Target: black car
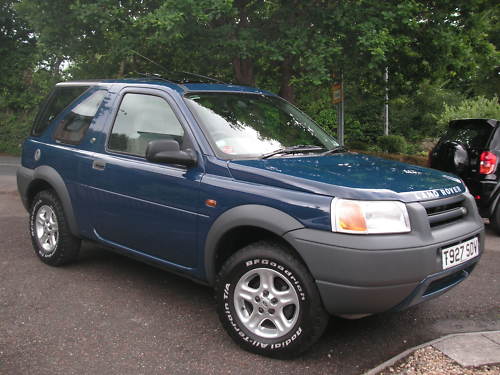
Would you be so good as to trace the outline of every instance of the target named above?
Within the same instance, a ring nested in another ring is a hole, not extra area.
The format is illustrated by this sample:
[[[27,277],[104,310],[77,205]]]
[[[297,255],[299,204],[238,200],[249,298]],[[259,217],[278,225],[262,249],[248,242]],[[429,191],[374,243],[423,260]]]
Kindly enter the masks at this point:
[[[489,218],[492,226],[496,232],[500,234],[500,170],[499,166],[500,158],[500,121],[493,119],[458,119],[450,122],[448,129],[431,152],[429,157],[431,168],[439,169],[445,171],[454,173],[461,177],[474,197],[482,217]]]

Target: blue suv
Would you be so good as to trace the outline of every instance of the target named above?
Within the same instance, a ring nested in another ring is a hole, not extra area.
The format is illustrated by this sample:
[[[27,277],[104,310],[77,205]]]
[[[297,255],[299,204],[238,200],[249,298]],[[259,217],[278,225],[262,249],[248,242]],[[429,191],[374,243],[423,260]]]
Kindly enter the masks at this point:
[[[30,215],[29,228],[36,255],[46,264],[57,266],[76,260],[82,239],[97,242],[115,251],[214,287],[220,320],[231,337],[246,350],[273,357],[290,358],[306,350],[320,337],[331,314],[352,319],[385,311],[404,309],[442,294],[465,279],[475,267],[484,249],[484,229],[474,201],[461,180],[452,174],[348,152],[300,110],[274,94],[259,89],[212,82],[173,81],[152,77],[135,79],[70,82],[58,83],[39,111],[30,136],[24,142],[21,166],[17,175],[19,192]]]

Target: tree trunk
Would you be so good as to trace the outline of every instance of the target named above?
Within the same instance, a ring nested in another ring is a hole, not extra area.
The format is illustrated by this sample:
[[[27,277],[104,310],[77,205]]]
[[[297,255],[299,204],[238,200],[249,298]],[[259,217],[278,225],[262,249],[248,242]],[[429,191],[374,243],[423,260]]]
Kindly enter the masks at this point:
[[[60,67],[61,66],[63,59],[61,58],[56,58],[54,62],[52,63],[51,70],[53,76],[56,77],[60,77],[60,72],[61,74]]]
[[[122,78],[124,76],[125,68],[125,60],[122,60],[119,64],[119,68],[117,74],[117,78]]]
[[[236,79],[237,83],[242,85],[255,86],[255,79],[253,69],[253,61],[247,58],[243,59],[239,57],[235,57],[233,60],[233,66]]]
[[[250,58],[242,58],[237,51],[238,55],[233,58],[233,66],[236,82],[239,84],[251,86],[255,86],[255,82],[253,60]],[[238,16],[239,22],[236,27],[234,38],[235,40],[239,40],[240,31],[246,29],[249,23],[246,8],[253,0],[235,0],[234,4],[238,10]]]
[[[295,98],[294,95],[294,90],[290,83],[292,76],[292,58],[288,57],[283,60],[281,67],[281,83],[280,87],[279,96],[293,103]]]

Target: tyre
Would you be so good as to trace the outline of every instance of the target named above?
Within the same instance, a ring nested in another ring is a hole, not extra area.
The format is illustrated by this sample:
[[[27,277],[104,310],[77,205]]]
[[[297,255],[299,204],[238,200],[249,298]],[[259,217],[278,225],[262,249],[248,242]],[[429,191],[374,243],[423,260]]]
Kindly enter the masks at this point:
[[[219,274],[216,283],[216,294],[218,313],[223,326],[232,338],[242,347],[251,352],[275,358],[291,358],[306,350],[318,340],[327,325],[329,317],[324,309],[315,283],[307,268],[285,247],[279,244],[267,242],[258,242],[244,247],[226,261]]]
[[[498,202],[496,208],[493,213],[493,214],[490,218],[490,222],[491,226],[495,232],[499,235],[500,235],[500,202]]]
[[[73,261],[78,257],[81,241],[70,233],[62,206],[57,196],[53,191],[45,190],[36,195],[31,206],[30,213],[30,234],[35,252],[40,259],[45,263],[53,266],[57,266],[69,263]]]

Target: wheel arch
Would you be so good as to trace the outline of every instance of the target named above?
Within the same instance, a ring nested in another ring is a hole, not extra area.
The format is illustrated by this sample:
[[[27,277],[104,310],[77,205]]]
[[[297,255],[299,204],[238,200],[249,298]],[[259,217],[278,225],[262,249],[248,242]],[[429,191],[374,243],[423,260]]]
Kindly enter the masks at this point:
[[[47,166],[40,166],[34,170],[30,181],[25,189],[20,189],[20,191],[24,190],[25,197],[24,198],[26,207],[29,211],[35,197],[40,191],[45,190],[52,189],[57,195],[62,204],[65,216],[72,234],[79,237],[79,232],[77,223],[70,197],[67,187],[63,179],[60,175],[54,168]]]
[[[243,205],[231,209],[219,216],[212,225],[208,233],[205,243],[204,262],[206,279],[210,285],[214,285],[217,273],[223,262],[240,248],[250,243],[265,239],[269,239],[283,244],[292,250],[302,263],[303,259],[283,237],[287,232],[305,227],[299,221],[287,214],[281,211],[271,207],[259,205]]]

